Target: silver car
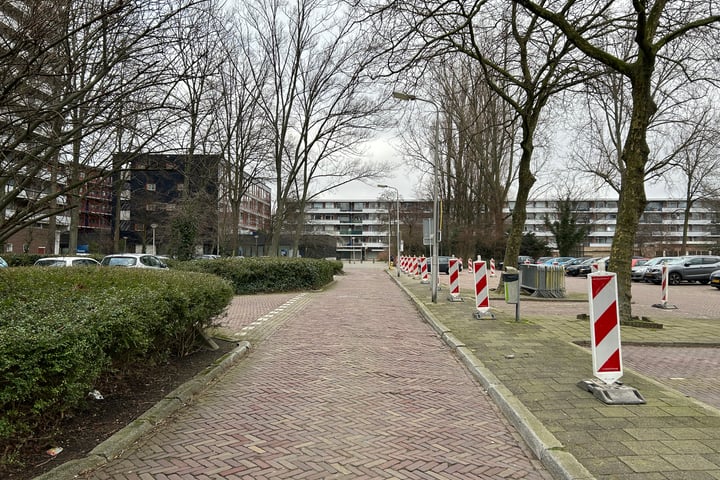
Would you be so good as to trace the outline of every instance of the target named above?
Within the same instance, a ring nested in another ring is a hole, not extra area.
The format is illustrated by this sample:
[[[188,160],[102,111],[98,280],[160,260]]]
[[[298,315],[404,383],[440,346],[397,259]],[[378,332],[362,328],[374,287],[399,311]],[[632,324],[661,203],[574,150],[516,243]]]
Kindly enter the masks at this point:
[[[86,257],[48,257],[37,260],[34,264],[34,266],[49,267],[64,267],[87,266],[100,266],[99,262],[92,258]]]
[[[651,268],[655,266],[662,265],[662,262],[667,261],[671,261],[676,259],[679,257],[654,257],[646,262],[642,265],[632,267],[631,274],[631,281],[647,281],[644,276],[647,271]]]
[[[135,268],[167,269],[167,265],[160,259],[154,255],[146,254],[139,254],[127,253],[125,254],[115,254],[105,256],[100,263],[103,266],[111,266]]]

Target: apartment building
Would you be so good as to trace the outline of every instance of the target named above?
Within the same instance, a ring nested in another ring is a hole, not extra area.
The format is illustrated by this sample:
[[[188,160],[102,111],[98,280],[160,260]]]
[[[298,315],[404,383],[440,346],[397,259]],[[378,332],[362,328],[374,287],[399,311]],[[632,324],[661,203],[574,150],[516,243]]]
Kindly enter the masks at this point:
[[[681,200],[666,198],[653,198],[648,201],[642,216],[636,237],[636,254],[647,256],[693,253],[706,253],[715,248],[720,240],[718,224],[720,220],[719,203],[707,201],[699,201],[691,206],[687,220],[687,234],[683,244],[686,202]],[[616,228],[617,212],[617,199],[608,198],[584,201],[578,201],[574,203],[578,223],[588,225],[589,232],[582,246],[582,252],[586,255],[605,255],[609,254]],[[525,230],[545,240],[554,248],[554,238],[545,225],[545,219],[555,220],[557,216],[557,200],[536,199],[528,202]],[[514,207],[514,202],[509,202],[507,210]]]
[[[390,240],[393,253],[396,249],[394,201],[344,199],[340,200],[317,200],[309,204],[306,213],[306,232],[321,233],[334,236],[336,240],[338,257],[344,259],[373,259],[387,251]],[[636,240],[636,251],[638,255],[652,256],[668,254],[705,253],[720,249],[720,203],[706,201],[693,204],[689,210],[687,234],[683,244],[683,229],[685,221],[685,201],[667,198],[656,198],[648,201],[645,211],[641,218]],[[602,256],[609,254],[616,228],[617,212],[617,199],[607,198],[592,200],[581,200],[574,203],[577,222],[589,226],[589,231],[577,254]],[[431,217],[431,201],[401,201],[400,210],[401,236],[405,245],[412,244],[417,253],[422,253],[422,246],[411,240],[421,235],[422,219]],[[536,199],[528,202],[525,232],[531,232],[548,243],[552,249],[555,245],[554,237],[545,224],[546,218],[552,221],[557,219],[557,200],[545,199]],[[515,201],[509,201],[504,211],[509,217]]]
[[[390,206],[395,204],[395,200],[391,202],[376,200],[317,200],[309,203],[306,209],[305,233],[331,236],[336,239],[336,252],[338,258],[351,261],[375,260],[388,253],[388,233],[392,231],[391,224],[395,217],[388,214]],[[403,207],[401,203],[401,212]]]

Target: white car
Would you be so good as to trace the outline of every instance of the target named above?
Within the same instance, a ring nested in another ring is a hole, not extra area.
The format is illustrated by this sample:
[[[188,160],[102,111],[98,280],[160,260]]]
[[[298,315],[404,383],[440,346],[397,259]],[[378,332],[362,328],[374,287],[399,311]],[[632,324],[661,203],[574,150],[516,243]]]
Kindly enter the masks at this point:
[[[101,262],[101,266],[114,266],[136,268],[145,268],[166,269],[167,265],[160,259],[154,255],[146,254],[139,254],[127,253],[125,254],[118,254],[108,255],[103,258]]]
[[[1,257],[0,258],[0,268],[7,268],[8,266],[7,262]]]
[[[92,258],[88,257],[47,257],[37,260],[34,264],[34,266],[49,267],[60,267],[83,266],[98,266],[101,264]]]

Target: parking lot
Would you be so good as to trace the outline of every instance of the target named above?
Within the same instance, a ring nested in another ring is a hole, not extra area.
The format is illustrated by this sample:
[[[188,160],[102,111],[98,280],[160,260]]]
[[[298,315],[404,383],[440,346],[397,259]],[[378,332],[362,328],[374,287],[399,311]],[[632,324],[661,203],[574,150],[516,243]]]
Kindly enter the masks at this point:
[[[697,283],[684,283],[668,287],[668,298],[667,305],[675,308],[662,309],[652,306],[661,303],[662,295],[661,286],[643,282],[632,282],[632,289],[633,315],[644,316],[660,321],[664,318],[697,318],[716,319],[720,320],[720,289]],[[560,314],[587,313],[586,302],[575,301],[571,302],[553,302],[552,310]],[[573,277],[565,276],[565,285],[567,294],[588,293],[588,282],[586,277]],[[474,279],[470,270],[464,270],[459,275],[460,279],[459,283],[461,290],[468,290],[474,293]],[[441,274],[439,278],[442,287],[446,292],[449,284],[449,275]],[[489,277],[490,288],[496,288],[499,281],[500,273],[498,270],[495,277]],[[531,312],[533,307],[529,303],[525,310]],[[543,311],[548,309],[547,303],[543,303]],[[531,300],[531,297],[523,297],[523,299]]]

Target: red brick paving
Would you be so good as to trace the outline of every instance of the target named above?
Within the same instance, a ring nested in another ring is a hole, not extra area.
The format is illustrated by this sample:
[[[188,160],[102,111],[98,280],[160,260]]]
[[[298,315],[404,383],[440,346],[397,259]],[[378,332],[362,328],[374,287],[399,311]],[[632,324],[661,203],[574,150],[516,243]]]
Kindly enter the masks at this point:
[[[348,275],[341,277],[335,286],[312,297],[302,310],[293,313],[272,336],[255,347],[250,355],[198,398],[196,402],[140,442],[135,450],[82,478],[103,479],[206,479],[229,478],[260,479],[298,478],[439,479],[551,479],[524,446],[485,393],[422,320],[409,300],[380,269],[346,269]]]

